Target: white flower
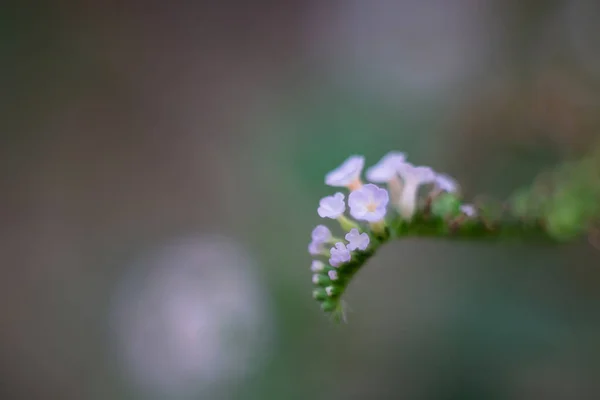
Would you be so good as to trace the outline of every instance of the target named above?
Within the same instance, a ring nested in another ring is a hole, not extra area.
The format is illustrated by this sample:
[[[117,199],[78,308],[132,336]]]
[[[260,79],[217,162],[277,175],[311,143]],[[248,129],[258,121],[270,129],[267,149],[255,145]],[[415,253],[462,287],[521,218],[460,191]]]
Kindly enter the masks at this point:
[[[336,267],[346,262],[350,261],[351,257],[350,251],[346,247],[343,243],[339,242],[335,244],[335,247],[332,247],[330,251],[331,253],[331,257],[329,261],[332,266]]]
[[[352,155],[337,168],[328,173],[325,178],[325,182],[328,186],[339,187],[347,187],[352,190],[361,186],[360,175],[364,166],[364,156]]]
[[[344,213],[345,209],[344,194],[338,192],[334,195],[325,197],[320,200],[318,211],[318,215],[323,218],[328,218],[335,219],[339,217]]]
[[[454,179],[448,175],[444,174],[437,174],[435,178],[435,185],[437,190],[443,192],[454,193],[458,191],[458,185],[455,179]]]
[[[320,275],[318,274],[313,274],[312,278],[312,282],[316,285],[318,285],[320,283],[321,279]]]
[[[436,174],[431,168],[422,166],[415,166],[409,163],[404,163],[398,167],[398,172],[402,178],[404,183],[399,205],[399,209],[402,216],[407,219],[411,218],[415,211],[417,203],[417,197],[419,186],[425,184],[434,182],[436,178]]]
[[[349,233],[345,235],[345,239],[349,242],[347,246],[348,250],[354,251],[358,249],[362,251],[366,249],[369,245],[370,239],[367,233],[361,233],[354,227]]]
[[[367,179],[376,183],[386,183],[388,186],[390,200],[395,204],[399,202],[400,195],[402,190],[402,183],[399,178],[398,170],[401,165],[405,163],[406,157],[404,153],[394,151],[387,154],[376,164],[368,169],[366,172]]]
[[[334,294],[335,290],[336,289],[332,286],[327,286],[325,289],[326,293],[328,296],[332,296]],[[334,272],[333,270],[332,272]]]
[[[385,155],[378,163],[367,169],[366,174],[367,179],[376,183],[386,183],[397,177],[397,170],[400,165],[405,162],[406,158],[404,153],[392,151]]]
[[[312,256],[322,255],[325,250],[324,243],[315,241],[314,240],[309,243],[308,250],[309,254],[314,255]]]
[[[398,172],[403,179],[406,185],[410,183],[419,185],[433,182],[436,178],[436,174],[432,168],[423,166],[415,166],[407,162],[398,165]]]
[[[387,190],[380,188],[373,184],[367,184],[360,188],[350,193],[348,201],[351,215],[356,219],[372,222],[377,222],[382,220],[386,213],[386,208],[389,201],[389,196]]]
[[[330,230],[326,226],[322,225],[319,225],[313,229],[311,236],[312,240],[308,246],[308,250],[311,255],[323,255],[326,251],[324,245],[332,240],[332,235]]]
[[[472,204],[462,204],[460,208],[461,212],[465,214],[468,217],[473,217],[477,214],[476,209]]]
[[[338,280],[338,272],[334,270],[330,270],[328,273],[329,278],[333,281]]]
[[[324,225],[318,225],[318,226],[314,228],[311,234],[311,236],[312,240],[316,242],[325,243],[329,241],[332,237],[331,231]]]
[[[314,272],[320,272],[324,270],[325,266],[325,264],[321,261],[317,260],[313,260],[311,266],[311,271]]]

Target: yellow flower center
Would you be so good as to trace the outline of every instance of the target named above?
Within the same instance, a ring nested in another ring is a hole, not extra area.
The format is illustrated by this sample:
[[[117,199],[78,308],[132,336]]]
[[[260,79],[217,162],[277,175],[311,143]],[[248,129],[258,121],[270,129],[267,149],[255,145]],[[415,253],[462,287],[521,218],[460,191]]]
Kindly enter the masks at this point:
[[[349,190],[352,191],[360,189],[362,186],[362,182],[359,177],[358,179],[355,180],[348,185]]]

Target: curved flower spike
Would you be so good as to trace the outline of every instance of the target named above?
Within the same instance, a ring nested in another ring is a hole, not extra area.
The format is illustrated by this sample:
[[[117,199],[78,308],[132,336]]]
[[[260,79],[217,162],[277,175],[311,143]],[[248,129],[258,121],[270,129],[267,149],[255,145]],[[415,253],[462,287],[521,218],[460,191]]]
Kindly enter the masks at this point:
[[[336,187],[346,187],[351,190],[355,190],[362,186],[360,176],[364,166],[364,156],[354,155],[347,159],[337,168],[325,175],[325,185]]]
[[[387,190],[380,188],[373,184],[366,184],[361,188],[352,192],[349,196],[348,203],[351,215],[356,219],[371,222],[378,222],[384,219],[389,201],[389,196]]]
[[[456,193],[460,188],[456,181],[448,175],[435,173],[430,167],[416,166],[404,161],[403,153],[391,152],[366,172],[370,180],[389,184],[388,191],[371,183],[361,186],[359,175],[364,163],[361,156],[350,157],[342,166],[326,176],[328,184],[351,187],[352,191],[348,197],[348,206],[351,216],[368,224],[348,218],[345,214],[346,206],[342,192],[323,198],[320,202],[318,212],[321,217],[339,220],[346,241],[334,237],[327,226],[319,225],[312,231],[309,251],[324,260],[313,260],[311,266],[313,277],[313,296],[320,304],[322,310],[338,321],[345,321],[345,304],[343,296],[353,278],[376,252],[378,248],[394,238],[415,237],[461,240],[489,239],[494,240],[531,240],[535,242],[565,243],[588,231],[600,217],[597,164],[590,165],[586,160],[581,167],[585,180],[568,172],[575,168],[570,164],[567,171],[560,169],[560,181],[564,186],[541,191],[535,186],[518,193],[500,207],[492,203],[475,206],[466,202]],[[422,203],[418,201],[419,187],[425,184],[433,184],[427,198]],[[403,182],[397,197],[393,197],[393,188],[389,183],[395,180]],[[399,213],[385,214],[390,197]]]

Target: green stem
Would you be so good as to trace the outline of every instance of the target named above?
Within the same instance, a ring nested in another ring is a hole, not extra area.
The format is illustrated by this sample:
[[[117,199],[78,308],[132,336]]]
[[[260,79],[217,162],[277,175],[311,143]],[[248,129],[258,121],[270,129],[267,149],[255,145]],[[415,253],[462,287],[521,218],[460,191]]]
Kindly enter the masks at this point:
[[[527,221],[515,219],[492,222],[488,222],[480,218],[473,219],[459,217],[450,221],[430,216],[418,215],[409,222],[403,221],[396,225],[394,232],[396,237],[436,237],[441,239],[458,240],[464,239],[473,240],[493,240],[504,241],[517,240],[530,242],[559,243],[556,239],[549,235],[539,221]]]
[[[422,212],[418,214],[410,221],[404,221],[398,216],[387,223],[388,227],[384,234],[378,235],[374,232],[370,233],[371,243],[367,250],[353,252],[351,261],[337,268],[339,279],[334,285],[338,291],[331,299],[340,299],[344,294],[350,282],[362,267],[375,253],[380,246],[391,240],[413,237],[420,237],[467,241],[480,240],[497,242],[517,240],[529,243],[556,244],[561,242],[550,236],[539,222],[514,219],[504,219],[491,223],[481,218],[468,218],[463,215],[450,220],[432,216]],[[343,311],[339,302],[326,304],[335,304],[330,311],[336,320],[343,317]]]

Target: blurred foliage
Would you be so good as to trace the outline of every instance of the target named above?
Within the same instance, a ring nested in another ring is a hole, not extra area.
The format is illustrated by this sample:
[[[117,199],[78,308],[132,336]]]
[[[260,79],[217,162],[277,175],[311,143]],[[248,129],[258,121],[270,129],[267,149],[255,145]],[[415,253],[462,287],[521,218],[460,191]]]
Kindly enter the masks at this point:
[[[567,238],[587,228],[584,220],[599,215],[590,188],[597,184],[596,163],[571,157],[598,135],[598,83],[594,68],[584,74],[566,32],[585,22],[575,17],[568,23],[569,7],[586,1],[492,1],[430,2],[388,2],[385,14],[402,13],[412,18],[411,9],[424,7],[407,42],[413,50],[427,49],[427,41],[444,41],[443,29],[429,36],[428,12],[460,13],[466,22],[478,19],[485,46],[471,51],[477,69],[448,93],[432,87],[425,101],[414,98],[390,76],[379,79],[389,84],[385,95],[369,89],[370,76],[337,77],[310,49],[333,31],[348,6],[314,1],[271,4],[239,1],[116,6],[98,2],[48,3],[8,8],[1,17],[3,132],[1,188],[5,199],[1,242],[3,258],[0,397],[4,399],[149,399],[127,378],[111,341],[107,310],[115,287],[133,258],[174,235],[218,231],[246,245],[264,273],[260,280],[271,301],[272,338],[265,366],[256,367],[251,379],[234,382],[214,399],[469,399],[598,399],[600,276],[597,251],[576,244],[558,249],[520,245],[399,242],[385,248],[349,289],[350,325],[334,328],[308,295],[311,286],[305,242],[316,219],[316,200],[325,193],[323,174],[353,152],[374,160],[394,148],[464,181],[467,197],[484,192],[502,199],[521,184],[526,190],[513,199],[530,216],[543,211],[557,235]],[[410,49],[391,46],[400,56],[364,60],[389,66],[381,71],[400,70],[395,63],[411,57]],[[533,175],[567,155],[574,160],[541,177],[533,188],[527,185]],[[369,3],[359,18],[367,24],[364,35],[379,28],[377,16],[366,11],[383,3]],[[400,31],[391,29],[382,33],[395,45]],[[598,38],[598,24],[587,25],[592,38]],[[411,70],[404,65],[404,81],[412,80]],[[596,22],[595,12],[585,16]]]
[[[515,212],[520,216],[526,219],[538,219],[543,222],[548,232],[557,239],[568,240],[587,232],[600,222],[600,144],[596,149],[581,159],[563,163],[552,170],[542,175],[532,187],[520,190],[510,201]]]

